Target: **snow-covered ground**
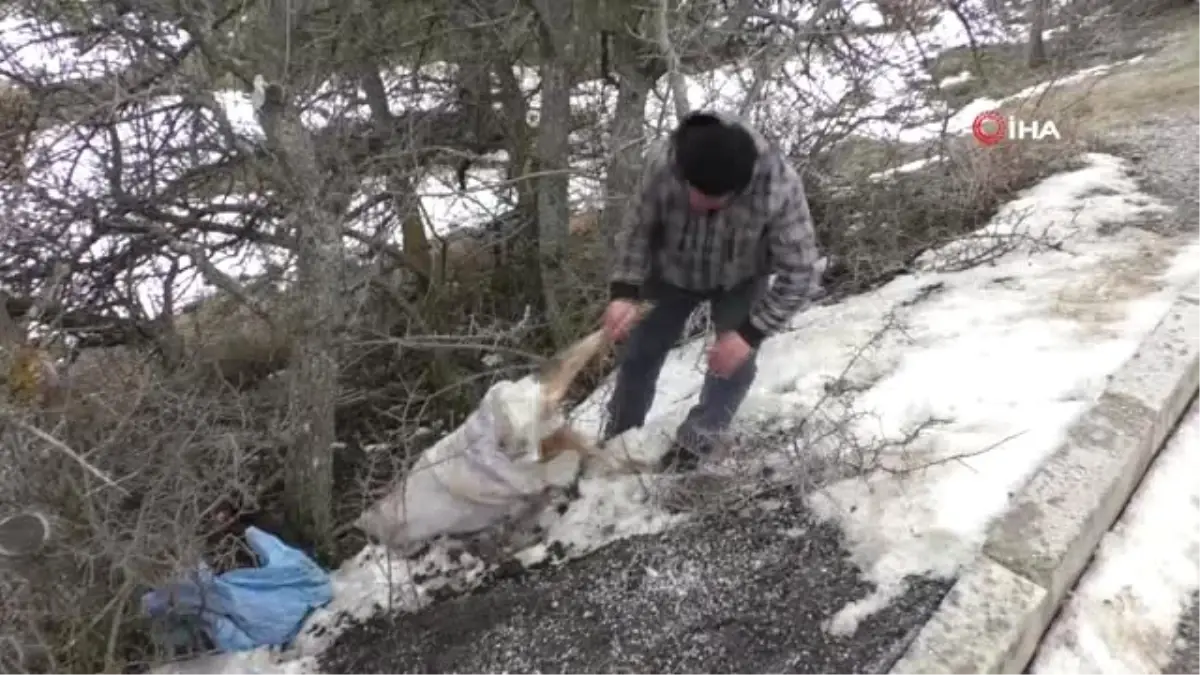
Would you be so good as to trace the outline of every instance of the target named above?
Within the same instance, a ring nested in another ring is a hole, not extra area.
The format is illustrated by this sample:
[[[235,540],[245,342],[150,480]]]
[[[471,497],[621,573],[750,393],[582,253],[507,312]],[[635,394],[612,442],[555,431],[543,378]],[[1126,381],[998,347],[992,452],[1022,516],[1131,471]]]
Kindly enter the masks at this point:
[[[1009,494],[1051,452],[1074,416],[1100,393],[1106,379],[1132,352],[1168,307],[1175,293],[1200,273],[1200,243],[1166,239],[1129,226],[1104,236],[1097,232],[1166,208],[1138,190],[1121,159],[1096,153],[1083,169],[1050,177],[1004,207],[991,224],[974,238],[926,257],[922,274],[899,278],[876,291],[802,313],[787,332],[768,340],[762,347],[759,378],[739,417],[739,426],[752,431],[774,423],[786,429],[802,416],[816,421],[811,426],[843,429],[838,442],[812,442],[796,456],[790,447],[748,458],[732,458],[716,470],[736,470],[746,461],[766,461],[785,471],[814,456],[845,463],[847,447],[878,449],[873,465],[889,469],[835,481],[810,495],[814,510],[842,525],[857,563],[878,586],[876,594],[846,607],[829,621],[828,631],[851,633],[859,621],[903,590],[907,574],[953,575],[980,545],[987,524],[1005,509]],[[316,656],[352,620],[386,610],[414,610],[427,604],[433,586],[469,586],[486,573],[481,562],[437,546],[418,560],[389,559],[385,551],[370,546],[334,573],[335,601],[313,615],[298,642],[285,654],[259,652],[205,660],[210,672],[312,672]],[[646,477],[591,477],[582,480],[581,495],[563,515],[547,514],[545,540],[521,554],[527,564],[543,559],[551,542],[571,556],[581,556],[616,539],[668,529],[685,518],[660,512],[647,497]],[[677,348],[667,362],[647,426],[614,440],[610,449],[649,458],[664,452],[668,435],[695,400],[701,383],[704,339]],[[991,264],[959,272],[937,271],[942,258],[1013,232],[1044,232],[1061,245],[1047,248],[1024,243]],[[607,390],[604,386],[573,413],[579,429],[596,431]],[[939,420],[905,448],[881,445],[932,418]],[[830,382],[840,379],[858,394],[819,406]]]
[[[1200,414],[1195,402],[1157,458],[1116,524],[1102,541],[1094,559],[1043,640],[1029,672],[1075,674],[1163,673],[1174,651],[1177,624],[1200,583],[1200,425]]]

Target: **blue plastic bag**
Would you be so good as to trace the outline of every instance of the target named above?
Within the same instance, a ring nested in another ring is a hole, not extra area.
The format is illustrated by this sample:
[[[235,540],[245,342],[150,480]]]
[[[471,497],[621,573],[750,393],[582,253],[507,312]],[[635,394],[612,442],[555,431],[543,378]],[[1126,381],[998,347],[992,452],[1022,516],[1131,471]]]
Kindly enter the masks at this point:
[[[144,611],[153,618],[166,617],[185,621],[197,619],[215,647],[221,651],[242,651],[264,646],[284,646],[297,635],[308,613],[332,600],[332,587],[327,573],[302,552],[285,544],[275,536],[254,527],[247,527],[246,538],[263,563],[261,567],[237,569],[216,576],[205,567],[198,570],[194,579],[175,582],[145,594],[142,599]]]

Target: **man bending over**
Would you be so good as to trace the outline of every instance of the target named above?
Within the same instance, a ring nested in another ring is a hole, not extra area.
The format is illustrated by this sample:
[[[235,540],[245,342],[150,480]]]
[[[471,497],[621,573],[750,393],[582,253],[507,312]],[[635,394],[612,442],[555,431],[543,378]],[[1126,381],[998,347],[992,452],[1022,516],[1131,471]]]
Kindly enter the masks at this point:
[[[615,342],[626,340],[604,434],[606,440],[643,424],[654,399],[657,381],[667,354],[681,335],[694,308],[709,301],[717,339],[708,354],[708,367],[700,398],[678,430],[672,448],[662,460],[664,470],[691,471],[713,448],[714,436],[727,429],[756,376],[756,351],[764,339],[783,328],[808,302],[819,286],[818,252],[802,180],[780,151],[744,123],[716,113],[700,112],[690,114],[665,142],[649,152],[639,192],[616,237],[615,265],[610,276],[610,301],[603,318],[604,329]],[[655,303],[648,313],[638,321],[638,304],[643,299]]]

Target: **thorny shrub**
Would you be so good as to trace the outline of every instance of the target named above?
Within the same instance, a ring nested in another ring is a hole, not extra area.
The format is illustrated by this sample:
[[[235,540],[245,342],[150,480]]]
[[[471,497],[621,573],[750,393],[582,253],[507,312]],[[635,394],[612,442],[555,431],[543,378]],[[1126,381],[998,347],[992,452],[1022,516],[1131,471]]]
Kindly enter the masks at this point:
[[[0,567],[0,632],[37,659],[29,664],[3,664],[20,672],[115,672],[152,664],[163,657],[149,641],[150,627],[141,611],[141,595],[152,587],[195,569],[202,561],[218,571],[251,563],[250,555],[234,534],[239,508],[254,509],[264,484],[260,467],[273,451],[269,411],[254,410],[235,392],[200,388],[195,371],[165,375],[154,363],[118,350],[93,363],[92,388],[78,389],[56,410],[29,410],[4,402],[0,411],[0,517],[36,510],[52,521],[52,537],[41,553]]]
[[[985,226],[1000,206],[1021,190],[1054,173],[1075,167],[1083,148],[1078,140],[1067,137],[1060,142],[1010,143],[985,148],[970,138],[950,139],[933,151],[930,162],[914,170],[899,170],[880,178],[877,173],[904,167],[862,167],[849,183],[815,180],[809,185],[810,204],[819,241],[831,261],[825,276],[826,291],[834,298],[866,291],[910,270],[919,254]],[[997,256],[1005,251],[998,249],[992,253]]]

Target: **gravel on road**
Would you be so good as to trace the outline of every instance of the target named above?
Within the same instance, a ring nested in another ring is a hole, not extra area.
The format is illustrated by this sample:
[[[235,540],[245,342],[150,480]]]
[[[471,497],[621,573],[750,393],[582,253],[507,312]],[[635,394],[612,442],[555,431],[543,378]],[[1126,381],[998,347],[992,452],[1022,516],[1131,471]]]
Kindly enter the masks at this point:
[[[445,600],[417,613],[378,617],[348,630],[323,655],[321,672],[740,672],[859,673],[887,671],[947,591],[952,580],[912,579],[904,596],[863,621],[854,635],[842,638],[826,634],[821,626],[847,603],[866,596],[873,588],[849,559],[837,526],[816,522],[799,495],[776,495],[741,509],[698,516],[694,522],[661,535],[623,540],[567,565],[522,571],[471,594]]]

